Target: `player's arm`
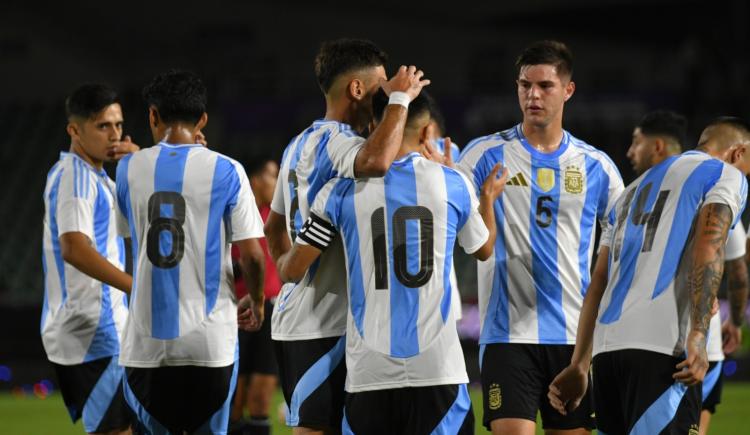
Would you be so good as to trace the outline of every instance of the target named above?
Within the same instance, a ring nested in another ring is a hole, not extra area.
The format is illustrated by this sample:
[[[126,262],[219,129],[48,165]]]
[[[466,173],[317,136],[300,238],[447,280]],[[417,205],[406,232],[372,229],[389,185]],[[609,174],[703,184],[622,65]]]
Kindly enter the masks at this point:
[[[732,222],[732,210],[728,205],[717,203],[709,203],[701,208],[698,219],[691,236],[692,246],[686,251],[687,279],[685,283],[687,287],[687,293],[691,300],[690,321],[690,329],[686,341],[687,358],[675,367],[679,370],[673,375],[674,379],[688,386],[702,382],[708,367],[708,361],[706,347],[706,336],[712,314],[712,309],[723,273],[725,249],[728,231]]]
[[[91,241],[88,236],[80,232],[68,232],[63,234],[59,238],[61,249],[61,253],[64,261],[70,264],[83,273],[95,279],[129,294],[132,286],[132,277],[119,269],[102,256],[93,246]]]
[[[248,292],[238,303],[238,323],[240,328],[251,331],[258,330],[262,325],[264,314],[264,289],[265,259],[263,250],[258,238],[251,238],[232,242],[238,247],[240,255],[238,265],[241,270]]]
[[[271,209],[264,227],[264,231],[269,252],[272,258],[277,265],[280,257],[291,249],[291,242],[287,233],[285,216],[276,212]]]
[[[593,335],[601,301],[608,282],[608,268],[609,246],[602,246],[599,252],[590,283],[583,301],[578,324],[574,352],[569,365],[559,374],[555,377],[549,387],[548,397],[552,406],[559,412],[564,415],[576,409],[585,394],[588,384],[588,374],[591,363],[593,343]]]
[[[731,354],[738,348],[742,340],[742,332],[741,328],[744,321],[744,316],[748,295],[748,269],[743,257],[732,260],[726,261],[725,264],[727,279],[727,291],[730,308],[730,317],[726,320],[722,326],[723,350],[724,354]]]
[[[489,231],[489,236],[486,242],[476,251],[472,255],[479,260],[483,261],[489,258],[493,252],[497,233],[496,222],[494,214],[494,203],[502,193],[507,181],[507,168],[502,167],[501,163],[497,163],[489,174],[485,179],[480,189],[479,200],[479,212],[485,225]],[[499,177],[498,174],[502,168],[502,172]]]
[[[358,151],[354,163],[354,176],[359,177],[383,177],[394,160],[401,146],[408,110],[402,104],[389,104],[384,111],[382,120]],[[409,102],[418,96],[424,86],[429,85],[430,81],[422,79],[424,73],[413,66],[407,67],[401,66],[395,76],[380,85],[389,97],[394,92],[400,92],[406,94]]]
[[[280,278],[284,282],[297,282],[303,278],[307,270],[310,266],[332,242],[336,234],[335,227],[328,221],[311,212],[310,216],[302,227],[290,251],[280,257],[277,266]],[[321,202],[317,197],[313,209],[319,206]],[[323,195],[325,197],[329,190],[327,185],[326,191]]]

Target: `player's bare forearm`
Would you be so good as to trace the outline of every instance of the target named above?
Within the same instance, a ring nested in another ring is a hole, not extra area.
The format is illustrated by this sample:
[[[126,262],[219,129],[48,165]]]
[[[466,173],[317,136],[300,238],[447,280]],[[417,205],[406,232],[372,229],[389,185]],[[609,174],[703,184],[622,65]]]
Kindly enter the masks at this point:
[[[590,283],[584,298],[578,324],[576,338],[576,343],[573,355],[571,359],[571,365],[577,366],[582,370],[587,371],[590,365],[593,345],[593,337],[595,326],[600,304],[605,290],[608,283],[608,267],[609,247],[603,245],[598,255]]]
[[[382,120],[371,134],[357,154],[354,165],[354,173],[356,177],[383,177],[394,160],[401,146],[408,110],[400,104],[388,104],[385,110]]]
[[[297,282],[301,280],[310,266],[321,254],[320,250],[310,245],[301,244],[295,242],[290,251],[281,256],[277,264],[277,268],[279,273],[280,279],[284,282]]]
[[[291,249],[291,242],[287,233],[285,217],[271,210],[264,226],[264,231],[269,252],[274,261],[278,265],[279,256],[280,257]]]
[[[97,280],[129,294],[132,287],[132,277],[128,274],[119,269],[102,256],[93,246],[90,240],[85,234],[78,232],[70,232],[60,236],[61,253],[64,261],[70,264],[83,273]]]
[[[744,321],[744,314],[748,297],[748,271],[747,266],[743,258],[732,260],[725,262],[727,278],[727,291],[730,308],[730,318],[732,323],[738,327],[742,325]]]
[[[727,237],[732,218],[732,212],[728,206],[716,203],[705,205],[700,211],[697,224],[694,228],[693,243],[690,256],[687,285],[692,304],[691,311],[691,331],[702,334],[704,341],[712,315],[712,308],[722,277],[724,265],[724,254]]]
[[[485,261],[491,256],[493,252],[497,234],[497,229],[493,206],[494,200],[490,195],[480,195],[480,199],[479,212],[485,225],[489,232],[489,237],[483,246],[478,250],[472,254],[476,258],[481,261]]]
[[[247,239],[239,241],[232,242],[238,246],[240,254],[239,263],[248,292],[254,303],[258,304],[262,304],[264,300],[264,291],[265,259],[262,247],[258,239]]]

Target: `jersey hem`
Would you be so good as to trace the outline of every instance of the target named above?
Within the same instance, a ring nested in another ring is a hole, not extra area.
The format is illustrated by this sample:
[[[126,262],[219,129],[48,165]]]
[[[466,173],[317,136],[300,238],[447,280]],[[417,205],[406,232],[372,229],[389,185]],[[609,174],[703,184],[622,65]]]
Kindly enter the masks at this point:
[[[344,336],[346,332],[346,328],[335,331],[314,333],[300,334],[272,334],[271,336],[272,340],[279,341],[296,341],[314,339],[318,339]]]
[[[232,242],[235,242],[248,239],[256,239],[265,237],[263,232],[258,233],[252,232],[246,232],[248,233],[243,233],[235,235],[232,236]]]
[[[636,343],[626,343],[594,346],[593,352],[593,356],[604,353],[631,349],[648,351],[662,354],[674,357],[681,357],[677,355],[676,356],[673,347],[669,348],[662,346],[650,344]]]
[[[124,367],[141,368],[151,368],[175,366],[193,366],[214,368],[225,367],[235,363],[235,358],[233,357],[227,360],[213,361],[179,360],[144,361],[136,361],[120,359],[119,361],[119,365]]]
[[[356,393],[368,391],[373,391],[390,389],[416,387],[463,384],[468,384],[468,375],[464,375],[459,377],[443,378],[423,380],[400,381],[385,383],[370,384],[355,386],[346,386],[345,391],[349,393]]]
[[[117,353],[113,353],[95,357],[88,360],[88,362],[85,358],[75,359],[71,359],[59,358],[47,355],[47,359],[51,362],[59,365],[70,366],[81,365],[89,362],[94,361],[101,359],[113,357],[117,357],[120,355]]]
[[[542,342],[537,339],[524,339],[502,340],[497,340],[491,339],[481,340],[480,338],[479,343],[480,345],[495,344],[525,344],[548,345],[574,345],[576,344],[575,340],[553,341],[546,342]]]

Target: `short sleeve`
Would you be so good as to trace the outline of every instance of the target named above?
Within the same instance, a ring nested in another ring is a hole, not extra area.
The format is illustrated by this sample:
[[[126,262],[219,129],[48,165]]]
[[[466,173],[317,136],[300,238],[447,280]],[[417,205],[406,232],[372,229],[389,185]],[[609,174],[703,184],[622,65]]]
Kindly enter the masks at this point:
[[[332,168],[339,177],[354,179],[355,175],[354,166],[357,155],[364,145],[365,139],[351,132],[341,132],[332,137],[327,146],[327,155],[331,162]]]
[[[466,253],[472,254],[481,248],[487,241],[489,237],[489,232],[479,212],[479,202],[469,180],[463,174],[461,178],[464,183],[465,189],[465,195],[468,195],[470,205],[467,218],[465,223],[458,233],[458,241]]]
[[[288,171],[283,169],[279,171],[279,172],[274,191],[274,193],[270,207],[272,211],[278,214],[283,215],[285,214],[284,199],[284,190],[283,190],[286,185],[286,180],[284,180],[284,176]]]
[[[725,253],[725,260],[728,261],[744,257],[746,250],[746,236],[744,227],[741,221],[729,232]]]
[[[234,190],[233,201],[229,202],[231,227],[231,241],[234,242],[247,239],[264,237],[263,228],[263,222],[256,204],[254,196],[250,187],[249,181],[243,167],[238,163],[234,162],[231,167],[234,173],[230,179],[230,192]]]
[[[745,206],[747,195],[747,181],[741,172],[735,168],[727,164],[723,164],[721,173],[716,183],[706,192],[703,205],[714,203],[724,204],[730,207],[732,214],[732,227],[734,227],[738,221]]]
[[[90,240],[94,241],[94,211],[97,188],[96,178],[79,159],[74,158],[69,160],[71,164],[64,169],[60,180],[57,203],[56,216],[59,234],[78,232],[85,234]]]

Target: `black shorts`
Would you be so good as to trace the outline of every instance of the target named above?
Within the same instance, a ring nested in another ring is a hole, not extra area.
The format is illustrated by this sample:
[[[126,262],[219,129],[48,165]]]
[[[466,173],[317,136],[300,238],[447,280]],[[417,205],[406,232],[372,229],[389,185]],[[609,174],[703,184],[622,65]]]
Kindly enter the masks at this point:
[[[716,407],[721,401],[721,394],[723,386],[723,376],[722,371],[723,365],[723,361],[716,362],[710,362],[708,371],[702,383],[702,410],[708,411],[712,414],[716,414]]]
[[[145,433],[181,433],[185,431],[192,433],[226,434],[231,406],[232,395],[236,385],[237,363],[224,367],[172,366],[153,368],[125,368],[125,397],[128,403],[135,412]]]
[[[346,343],[345,336],[308,340],[286,341],[273,341],[278,363],[281,387],[289,410],[286,421],[288,426],[296,427],[340,429],[343,416],[344,398],[344,387],[346,372],[344,356]]]
[[[64,402],[74,423],[82,417],[84,430],[88,433],[108,432],[115,430],[122,430],[130,427],[134,417],[124,398],[122,387],[123,368],[118,365],[118,355],[80,364],[67,366],[53,363]]]
[[[345,413],[342,430],[343,434],[372,435],[389,434],[417,435],[437,433],[441,434],[474,435],[474,419],[471,401],[466,384],[389,389],[346,394]]]
[[[593,358],[593,387],[597,426],[601,432],[611,435],[634,433],[639,434],[680,434],[697,433],[699,424],[701,401],[701,385],[686,387],[672,378],[681,359],[651,351],[631,349],[601,353]]]
[[[278,367],[271,339],[271,314],[273,310],[273,305],[270,301],[266,300],[265,305],[265,317],[261,327],[258,331],[251,332],[240,330],[238,334],[239,350],[239,375],[249,375],[254,373],[268,375],[278,375]]]
[[[591,386],[575,411],[564,416],[552,408],[547,397],[549,384],[562,370],[569,365],[574,347],[573,345],[552,345],[501,343],[494,343],[480,346],[480,366],[483,397],[484,425],[489,431],[492,420],[507,418],[520,418],[536,422],[537,412],[541,414],[543,428],[560,430],[582,428],[592,429],[596,426],[592,417]]]

